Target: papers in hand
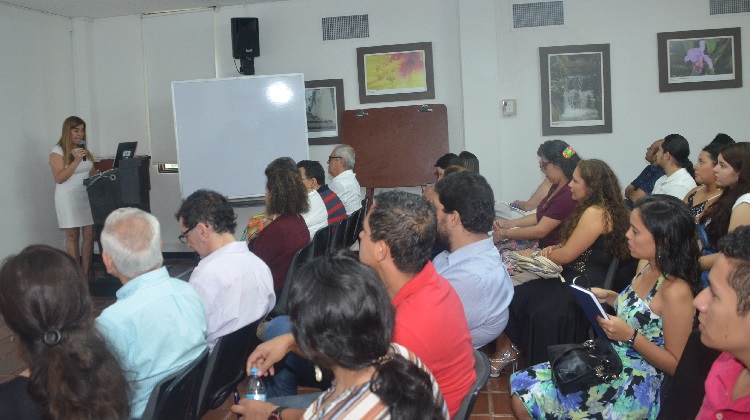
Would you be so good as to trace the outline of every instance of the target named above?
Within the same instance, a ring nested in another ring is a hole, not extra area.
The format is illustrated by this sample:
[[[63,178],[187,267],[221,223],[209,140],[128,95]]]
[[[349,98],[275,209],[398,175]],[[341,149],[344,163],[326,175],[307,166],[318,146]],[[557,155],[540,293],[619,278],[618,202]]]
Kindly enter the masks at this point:
[[[597,322],[596,317],[599,316],[605,319],[609,319],[607,314],[592,291],[574,284],[570,284],[571,290],[584,311],[597,334],[600,337],[606,338],[606,335]]]

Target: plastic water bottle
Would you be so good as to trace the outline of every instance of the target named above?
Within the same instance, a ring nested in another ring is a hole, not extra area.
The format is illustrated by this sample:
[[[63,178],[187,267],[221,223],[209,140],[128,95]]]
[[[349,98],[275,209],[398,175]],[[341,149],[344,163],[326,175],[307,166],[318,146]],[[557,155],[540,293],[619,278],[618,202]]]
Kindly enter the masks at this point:
[[[253,400],[266,401],[266,387],[264,383],[258,374],[258,368],[251,368],[251,374],[248,381],[245,398]]]

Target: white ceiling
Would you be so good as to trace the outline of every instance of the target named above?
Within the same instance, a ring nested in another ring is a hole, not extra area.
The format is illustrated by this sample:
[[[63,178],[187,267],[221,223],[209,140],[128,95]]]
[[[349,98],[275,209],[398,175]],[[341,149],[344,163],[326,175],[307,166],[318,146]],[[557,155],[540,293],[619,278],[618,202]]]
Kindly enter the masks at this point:
[[[70,18],[80,17],[99,18],[132,15],[185,9],[228,6],[275,1],[281,0],[0,0],[0,3],[11,5]]]

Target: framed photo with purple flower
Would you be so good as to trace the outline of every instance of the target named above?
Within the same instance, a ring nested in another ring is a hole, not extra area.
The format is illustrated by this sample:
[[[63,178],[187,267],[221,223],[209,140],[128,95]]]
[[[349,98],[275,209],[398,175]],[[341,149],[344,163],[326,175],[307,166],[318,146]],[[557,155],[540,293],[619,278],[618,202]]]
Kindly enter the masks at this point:
[[[341,117],[344,110],[344,102],[343,79],[328,79],[326,80],[305,81],[305,96],[308,138],[308,145],[316,145],[339,144]]]
[[[742,87],[742,68],[740,27],[731,28],[658,33],[657,38],[658,45],[659,85],[660,92],[734,88]]]
[[[587,45],[539,47],[541,80],[542,122],[542,134],[546,136],[551,135],[595,134],[612,132],[611,82],[610,73],[610,53],[609,44],[591,44]]]
[[[416,43],[357,48],[357,62],[360,100],[361,104],[368,103],[431,99],[435,99],[434,79],[432,57],[432,46],[431,42]]]

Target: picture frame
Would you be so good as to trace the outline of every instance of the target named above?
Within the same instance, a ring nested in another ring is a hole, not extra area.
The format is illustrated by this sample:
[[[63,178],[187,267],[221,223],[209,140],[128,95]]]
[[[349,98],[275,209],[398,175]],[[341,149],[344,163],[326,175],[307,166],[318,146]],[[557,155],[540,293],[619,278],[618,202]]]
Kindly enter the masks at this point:
[[[540,63],[542,111],[542,132],[544,136],[561,135],[612,133],[611,79],[610,74],[610,44],[590,44],[586,45],[539,47]]]
[[[730,28],[657,33],[659,77],[659,92],[666,92],[734,88],[742,87],[741,31],[739,27]]]
[[[344,94],[343,79],[327,79],[323,80],[305,81],[305,97],[309,145],[321,145],[340,144],[341,118],[344,108]]]
[[[420,42],[404,44],[357,48],[357,61],[360,104],[370,103],[431,99],[435,98],[432,42]]]

